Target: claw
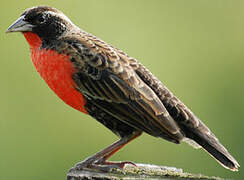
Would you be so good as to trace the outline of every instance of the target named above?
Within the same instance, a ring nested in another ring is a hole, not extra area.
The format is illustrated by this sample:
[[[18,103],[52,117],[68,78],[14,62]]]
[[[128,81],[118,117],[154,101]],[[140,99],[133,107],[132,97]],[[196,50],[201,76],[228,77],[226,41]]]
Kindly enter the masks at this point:
[[[136,167],[137,167],[135,163],[129,161],[119,162],[114,162],[106,161],[104,162],[100,163],[102,162],[98,162],[95,164],[102,165],[111,165],[120,169],[123,169],[126,164],[130,164]]]
[[[88,161],[82,161],[84,162],[77,163],[74,168],[70,169],[69,172],[71,172],[73,170],[82,170],[86,168],[92,169],[94,170],[98,170],[104,172],[111,172],[112,169],[118,169],[123,170],[123,168],[124,168],[126,164],[130,164],[136,167],[137,167],[135,163],[127,161],[123,162],[118,162],[102,161],[104,162],[100,161],[99,161],[92,163],[86,162]]]

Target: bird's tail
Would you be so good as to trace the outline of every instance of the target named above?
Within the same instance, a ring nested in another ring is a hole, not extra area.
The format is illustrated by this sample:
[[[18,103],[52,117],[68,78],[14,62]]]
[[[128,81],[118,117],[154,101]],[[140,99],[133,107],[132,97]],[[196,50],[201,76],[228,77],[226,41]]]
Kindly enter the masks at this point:
[[[238,171],[238,167],[240,167],[240,165],[238,163],[230,154],[226,149],[219,141],[213,133],[208,129],[206,125],[204,125],[199,119],[199,124],[197,128],[192,128],[185,126],[184,127],[184,132],[187,138],[188,138],[194,141],[203,148],[213,157],[224,167],[233,171]]]

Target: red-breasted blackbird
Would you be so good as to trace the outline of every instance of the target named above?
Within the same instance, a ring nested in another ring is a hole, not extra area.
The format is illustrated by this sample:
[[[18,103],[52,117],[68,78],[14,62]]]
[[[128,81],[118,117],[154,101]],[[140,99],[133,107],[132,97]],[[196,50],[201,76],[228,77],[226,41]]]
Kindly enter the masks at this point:
[[[8,28],[7,32],[22,32],[30,46],[32,60],[37,70],[48,85],[63,101],[72,107],[82,112],[90,115],[120,137],[120,140],[82,162],[76,165],[76,169],[80,169],[84,167],[95,168],[106,171],[113,167],[123,168],[125,164],[131,162],[108,162],[107,159],[126,144],[144,132],[153,136],[162,138],[177,144],[183,141],[189,142],[203,148],[219,162],[223,166],[233,171],[237,171],[239,166],[238,162],[233,158],[206,125],[202,122],[175,96],[171,93],[165,85],[161,82],[146,68],[134,58],[130,57],[125,53],[77,27],[61,12],[54,8],[43,6],[30,8],[26,10],[15,23]]]

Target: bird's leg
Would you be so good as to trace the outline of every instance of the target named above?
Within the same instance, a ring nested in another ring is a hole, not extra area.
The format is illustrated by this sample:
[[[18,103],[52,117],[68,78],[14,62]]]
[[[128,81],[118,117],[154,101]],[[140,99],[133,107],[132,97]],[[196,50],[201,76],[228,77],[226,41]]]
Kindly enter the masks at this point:
[[[131,164],[135,166],[137,166],[132,162],[127,161],[123,162],[111,162],[107,161],[110,157],[118,151],[127,144],[142,134],[140,133],[136,133],[138,134],[133,134],[129,139],[127,136],[127,142],[123,144],[122,144],[112,151],[104,156],[102,158],[95,162],[95,164],[99,164],[103,165],[101,164],[112,165],[116,165],[121,168],[122,168],[126,165],[124,164]]]
[[[114,168],[118,168],[122,169],[125,165],[126,164],[130,164],[135,165],[134,163],[130,162],[109,162],[106,160],[110,157],[120,149],[131,141],[137,137],[141,135],[141,132],[136,132],[128,136],[124,137],[99,152],[83,161],[77,164],[76,163],[75,169],[78,170],[85,168],[97,169],[99,170],[108,172],[110,169]]]

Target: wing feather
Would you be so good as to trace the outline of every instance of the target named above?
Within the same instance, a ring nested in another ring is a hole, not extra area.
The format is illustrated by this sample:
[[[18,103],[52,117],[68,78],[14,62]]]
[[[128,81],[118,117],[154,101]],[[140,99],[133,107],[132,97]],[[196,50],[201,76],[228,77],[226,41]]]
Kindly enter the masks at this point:
[[[73,46],[79,49],[75,53],[74,60],[77,55],[81,54],[82,56],[75,64],[79,70],[75,73],[74,78],[77,85],[77,89],[91,98],[99,101],[97,102],[103,101],[107,103],[114,104],[115,111],[112,112],[111,106],[110,109],[105,106],[99,107],[112,114],[119,114],[122,121],[123,121],[146,132],[155,136],[165,136],[170,138],[176,142],[180,141],[183,137],[177,124],[169,114],[162,101],[146,81],[139,76],[135,69],[137,62],[132,58],[130,58],[125,54],[93,36],[85,34],[86,36],[81,36],[79,41]],[[135,111],[137,115],[135,119],[131,117],[125,119],[124,112],[120,109],[125,109],[126,106],[127,111]],[[84,61],[81,63],[78,61]]]

